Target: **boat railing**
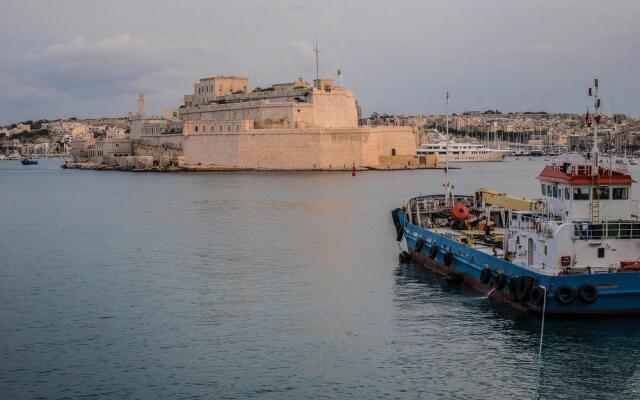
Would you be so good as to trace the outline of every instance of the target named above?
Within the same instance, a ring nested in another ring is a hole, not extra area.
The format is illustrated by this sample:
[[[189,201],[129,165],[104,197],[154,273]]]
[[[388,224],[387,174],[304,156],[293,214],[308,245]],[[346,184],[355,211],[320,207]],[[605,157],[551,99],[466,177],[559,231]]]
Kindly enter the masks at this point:
[[[611,222],[594,223],[588,222],[578,222],[574,224],[574,232],[576,239],[583,240],[598,240],[606,238],[609,239],[640,239],[640,222],[630,221],[615,221]]]

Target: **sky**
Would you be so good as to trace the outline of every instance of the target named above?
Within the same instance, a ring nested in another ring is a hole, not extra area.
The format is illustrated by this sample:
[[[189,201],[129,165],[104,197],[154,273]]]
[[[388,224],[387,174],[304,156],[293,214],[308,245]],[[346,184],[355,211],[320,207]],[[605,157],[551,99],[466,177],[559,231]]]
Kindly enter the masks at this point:
[[[375,112],[393,114],[437,114],[445,112],[445,92],[450,91],[450,112],[473,110],[584,112],[590,102],[585,93],[593,78],[599,77],[604,110],[640,116],[640,0],[454,0],[440,1],[418,0],[330,0],[314,1],[292,0],[110,1],[58,0],[0,0],[0,125],[39,118],[122,116],[136,109],[137,93],[144,92],[148,113],[161,115],[167,108],[176,108],[198,79],[219,74],[249,76],[252,87],[292,81],[301,75],[309,81],[315,78],[314,42],[318,34],[320,76],[336,79],[340,67],[344,86],[354,91],[365,115]]]

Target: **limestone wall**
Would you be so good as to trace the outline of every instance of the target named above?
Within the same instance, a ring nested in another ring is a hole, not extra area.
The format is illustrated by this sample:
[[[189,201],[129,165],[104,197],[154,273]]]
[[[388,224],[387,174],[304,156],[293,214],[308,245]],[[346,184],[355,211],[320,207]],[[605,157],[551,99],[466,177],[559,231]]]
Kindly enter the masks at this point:
[[[186,164],[195,166],[208,167],[266,169],[350,169],[355,163],[355,167],[377,167],[380,162],[380,156],[391,155],[394,148],[396,155],[415,155],[415,137],[412,127],[362,127],[338,129],[270,129],[250,130],[228,134],[191,134],[185,140],[184,155]]]

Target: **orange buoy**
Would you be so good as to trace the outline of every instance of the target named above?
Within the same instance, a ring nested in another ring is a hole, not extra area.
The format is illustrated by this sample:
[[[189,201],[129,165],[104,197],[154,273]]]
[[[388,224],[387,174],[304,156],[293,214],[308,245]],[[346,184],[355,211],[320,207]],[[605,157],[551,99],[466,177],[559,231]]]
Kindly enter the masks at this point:
[[[453,207],[451,212],[453,217],[456,219],[461,220],[466,220],[469,216],[470,215],[469,210],[465,204],[461,203],[455,203]]]

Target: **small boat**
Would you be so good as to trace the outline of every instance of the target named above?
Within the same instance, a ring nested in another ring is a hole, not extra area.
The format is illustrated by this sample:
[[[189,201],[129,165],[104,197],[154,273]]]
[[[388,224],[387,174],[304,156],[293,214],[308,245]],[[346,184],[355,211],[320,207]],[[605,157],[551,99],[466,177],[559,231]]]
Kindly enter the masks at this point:
[[[21,158],[20,154],[17,152],[15,152],[11,154],[7,157],[10,160],[20,160]]]
[[[4,160],[8,160],[8,159],[4,154],[0,153],[0,161]]]
[[[27,158],[23,158],[21,161],[22,165],[33,165],[38,164],[38,161],[34,159]]]
[[[629,164],[632,165],[637,165],[638,163],[637,159],[636,158],[632,158],[631,160],[630,158]]]

